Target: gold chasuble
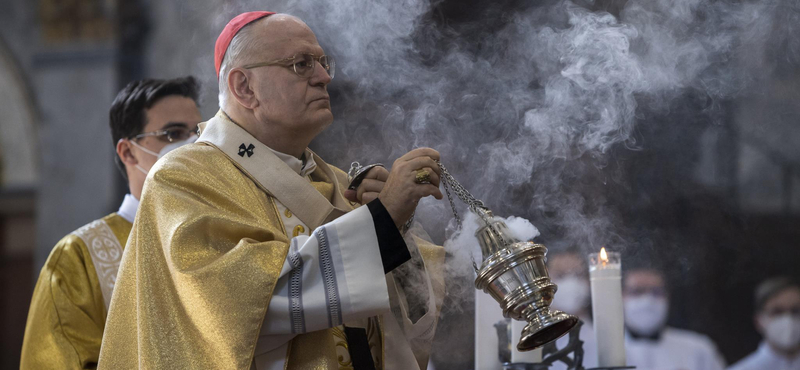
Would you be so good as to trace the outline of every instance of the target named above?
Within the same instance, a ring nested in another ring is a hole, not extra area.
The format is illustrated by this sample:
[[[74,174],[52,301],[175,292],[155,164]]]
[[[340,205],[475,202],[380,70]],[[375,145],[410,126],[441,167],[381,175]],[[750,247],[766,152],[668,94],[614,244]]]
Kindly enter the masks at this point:
[[[65,237],[55,246],[42,269],[34,291],[27,321],[21,357],[21,369],[93,369],[97,366],[108,307],[122,253],[132,225],[130,221],[119,214],[114,213],[84,226]],[[133,204],[133,214],[137,210]]]
[[[197,143],[171,151],[151,169],[143,191],[138,218],[124,254],[108,316],[99,365],[99,369],[331,369],[358,369],[364,355],[374,369],[405,370],[425,369],[444,291],[442,274],[444,250],[429,242],[419,226],[402,236],[390,223],[406,257],[388,268],[386,235],[378,225],[389,215],[379,202],[356,208],[342,196],[348,182],[345,174],[306,149],[304,161],[272,151],[220,112],[203,127]]]

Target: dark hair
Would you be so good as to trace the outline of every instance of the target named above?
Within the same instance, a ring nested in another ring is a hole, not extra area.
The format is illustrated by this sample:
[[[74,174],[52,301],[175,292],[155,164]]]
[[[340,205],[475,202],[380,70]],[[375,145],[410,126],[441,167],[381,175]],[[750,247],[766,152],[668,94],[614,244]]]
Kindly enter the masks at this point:
[[[779,277],[768,279],[759,284],[755,292],[755,313],[761,312],[768,301],[779,294],[789,289],[800,289],[800,284],[792,279],[785,277]]]
[[[112,139],[115,146],[120,139],[133,137],[141,133],[146,124],[146,110],[150,108],[161,99],[168,96],[177,95],[187,97],[197,102],[199,85],[193,75],[174,79],[144,79],[131,82],[118,93],[111,106],[109,114]],[[115,161],[125,175],[124,167],[119,157],[115,155]]]

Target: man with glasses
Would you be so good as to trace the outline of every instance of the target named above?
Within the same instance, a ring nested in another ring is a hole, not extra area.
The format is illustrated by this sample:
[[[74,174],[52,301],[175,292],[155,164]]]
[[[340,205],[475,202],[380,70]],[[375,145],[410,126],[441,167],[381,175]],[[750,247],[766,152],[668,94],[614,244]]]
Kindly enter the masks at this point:
[[[201,118],[197,105],[198,87],[193,76],[170,80],[144,80],[131,82],[117,95],[110,110],[110,126],[117,153],[116,162],[128,181],[130,193],[126,195],[118,211],[85,225],[62,239],[53,249],[40,274],[33,296],[26,327],[21,360],[21,369],[84,369],[95,368],[99,358],[106,317],[121,257],[132,226],[147,173],[157,160],[168,151],[196,140],[196,127]]]
[[[327,56],[309,27],[295,16],[252,11],[233,18],[216,41],[215,61],[220,87],[220,112],[202,126],[198,143],[172,152],[154,166],[144,193],[139,216],[126,250],[110,312],[99,365],[101,369],[149,368],[170,369],[385,369],[412,370],[425,368],[443,294],[443,279],[437,273],[444,257],[443,249],[420,238],[417,225],[407,226],[419,200],[427,195],[440,199],[438,152],[428,148],[415,149],[395,161],[390,171],[376,165],[352,182],[344,172],[329,165],[307,147],[313,138],[333,122],[327,86],[335,74],[334,58]]]
[[[626,338],[626,353],[628,365],[638,369],[679,370],[722,370],[726,367],[724,361],[711,339],[699,333],[666,326],[668,315],[669,299],[665,276],[660,270],[650,267],[634,267],[626,271],[623,282],[624,319],[627,333]]]
[[[352,182],[344,172],[328,164],[308,148],[309,142],[334,121],[327,89],[335,73],[333,57],[326,55],[310,28],[295,16],[252,11],[233,18],[223,30],[215,45],[215,61],[220,87],[220,112],[202,127],[197,143],[171,152],[151,169],[150,179],[142,196],[140,213],[126,249],[108,319],[99,365],[100,369],[385,369],[412,370],[425,368],[443,294],[443,279],[437,273],[444,257],[443,249],[420,238],[416,225],[407,226],[419,200],[429,195],[440,199],[438,152],[428,148],[415,149],[396,160],[390,171],[376,165]]]

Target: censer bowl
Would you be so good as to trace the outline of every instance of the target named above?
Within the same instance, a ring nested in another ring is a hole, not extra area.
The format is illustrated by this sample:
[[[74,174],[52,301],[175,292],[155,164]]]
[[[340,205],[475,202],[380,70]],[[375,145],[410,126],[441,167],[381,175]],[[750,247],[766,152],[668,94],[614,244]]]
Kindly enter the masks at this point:
[[[529,351],[556,340],[570,331],[578,322],[578,318],[549,307],[557,290],[557,286],[551,282],[545,263],[546,247],[532,242],[522,242],[513,237],[505,223],[491,218],[485,218],[491,220],[488,224],[484,221],[482,226],[476,233],[483,255],[483,260],[475,282],[476,288],[487,293],[500,304],[505,317],[527,322],[517,347],[518,351]]]

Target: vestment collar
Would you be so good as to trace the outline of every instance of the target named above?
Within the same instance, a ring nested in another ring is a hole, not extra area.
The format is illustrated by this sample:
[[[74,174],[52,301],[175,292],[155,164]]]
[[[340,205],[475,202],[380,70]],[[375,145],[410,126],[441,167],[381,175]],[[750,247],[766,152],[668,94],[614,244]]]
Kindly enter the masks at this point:
[[[291,155],[276,151],[268,147],[275,155],[285,163],[296,173],[303,177],[310,175],[317,167],[316,162],[310,149],[306,148],[303,156],[303,160],[297,158]]]
[[[344,199],[339,181],[330,166],[309,149],[306,149],[306,166],[298,172],[278,156],[276,152],[257,140],[249,133],[230,119],[220,110],[215,117],[200,125],[202,131],[197,141],[210,144],[224,153],[241,169],[264,190],[278,200],[308,226],[313,229],[342,215],[350,209],[349,203]],[[306,170],[310,173],[319,171],[333,183],[334,190],[332,198],[332,202],[324,196],[306,179],[302,175]],[[311,163],[314,168],[310,168]]]
[[[123,218],[133,224],[139,204],[139,200],[130,194],[126,194],[117,212],[117,214]]]

